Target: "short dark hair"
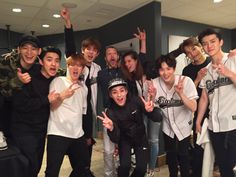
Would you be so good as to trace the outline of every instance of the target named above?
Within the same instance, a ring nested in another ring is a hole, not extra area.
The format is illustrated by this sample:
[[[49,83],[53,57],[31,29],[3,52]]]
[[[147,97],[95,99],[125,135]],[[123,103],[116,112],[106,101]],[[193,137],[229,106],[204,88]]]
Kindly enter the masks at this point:
[[[163,63],[165,62],[169,67],[173,67],[175,70],[176,66],[176,62],[177,63],[175,58],[172,57],[168,55],[161,55],[156,61],[156,68],[159,72],[159,69],[161,69],[162,62]]]
[[[142,79],[143,73],[143,68],[141,62],[137,53],[138,52],[136,52],[132,50],[125,52],[122,57],[121,64],[121,69],[125,78],[129,80],[133,80],[131,79],[135,78],[133,79],[138,80]],[[124,62],[126,56],[130,56],[133,59],[137,61],[137,63],[135,71],[132,73],[129,72],[125,65],[125,60]]]
[[[203,41],[202,41],[205,36],[209,36],[210,35],[215,34],[218,39],[221,40],[222,40],[222,36],[220,32],[218,32],[215,30],[211,28],[208,28],[206,29],[200,33],[199,32],[198,39],[201,44],[202,44]]]
[[[83,50],[89,46],[94,46],[98,51],[98,53],[101,49],[101,45],[99,41],[95,38],[91,37],[90,37],[86,38],[86,39],[82,41],[81,46],[82,50]]]
[[[42,51],[39,57],[42,61],[43,59],[47,53],[52,52],[52,53],[56,53],[59,57],[60,61],[61,59],[61,54],[62,56],[60,49],[53,46],[45,46],[47,47],[43,47],[42,50]]]
[[[21,47],[25,45],[26,44],[30,44],[37,48],[41,48],[41,45],[39,39],[35,36],[31,35],[27,35],[26,34],[22,35],[20,40],[19,41],[18,46]]]

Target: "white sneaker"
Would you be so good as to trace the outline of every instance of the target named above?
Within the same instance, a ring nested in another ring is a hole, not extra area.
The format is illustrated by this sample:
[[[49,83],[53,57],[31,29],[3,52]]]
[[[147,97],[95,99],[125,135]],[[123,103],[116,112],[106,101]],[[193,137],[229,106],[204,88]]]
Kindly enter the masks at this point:
[[[154,177],[155,173],[153,170],[149,170],[151,171],[148,171],[146,177]]]
[[[7,147],[6,138],[4,136],[3,132],[0,131],[0,150],[5,150],[9,147]]]

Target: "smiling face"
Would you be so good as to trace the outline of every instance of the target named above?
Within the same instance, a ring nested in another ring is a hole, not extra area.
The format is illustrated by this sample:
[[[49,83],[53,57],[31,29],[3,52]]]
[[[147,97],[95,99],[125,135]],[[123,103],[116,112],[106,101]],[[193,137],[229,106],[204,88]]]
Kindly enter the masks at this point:
[[[23,68],[28,69],[34,64],[36,59],[39,54],[40,54],[41,50],[40,48],[36,48],[36,47],[29,43],[24,44],[23,46],[19,47],[19,51],[21,59],[20,62]]]
[[[81,74],[84,68],[84,67],[79,60],[74,60],[76,61],[72,61],[68,66],[70,77],[71,81],[73,82],[77,82],[79,78],[79,77]]]
[[[111,89],[109,93],[110,93],[110,96],[118,106],[124,106],[126,102],[128,91],[126,87],[121,85],[120,86],[116,86],[112,88]]]
[[[194,63],[198,63],[202,58],[203,57],[202,48],[200,46],[194,45],[188,45],[190,46],[185,46],[184,49],[184,51],[187,57],[193,61]]]
[[[99,54],[98,49],[93,45],[89,45],[89,46],[84,48],[83,50],[82,48],[82,53],[88,65],[92,65],[91,64],[96,58]]]
[[[175,70],[173,67],[169,67],[166,62],[162,62],[161,64],[161,68],[159,69],[159,73],[161,78],[164,82],[167,85],[172,86],[174,84],[175,76],[174,74]]]
[[[223,44],[223,39],[219,40],[219,38],[217,38],[216,34],[212,34],[210,35],[206,35],[206,36],[202,38],[202,45],[205,52],[210,56],[214,58],[214,56],[217,56],[220,52],[221,54],[221,48]]]
[[[41,73],[47,78],[48,78],[52,77],[56,75],[58,70],[60,66],[60,58],[58,54],[53,52],[47,52],[42,60],[40,60],[40,64],[42,65]]]
[[[135,71],[136,69],[137,64],[137,60],[133,59],[130,55],[128,55],[124,57],[124,64],[128,71],[129,73],[130,71],[130,73]]]
[[[107,48],[106,50],[106,54],[105,59],[107,64],[109,68],[117,68],[119,63],[119,56],[117,50],[114,48]]]

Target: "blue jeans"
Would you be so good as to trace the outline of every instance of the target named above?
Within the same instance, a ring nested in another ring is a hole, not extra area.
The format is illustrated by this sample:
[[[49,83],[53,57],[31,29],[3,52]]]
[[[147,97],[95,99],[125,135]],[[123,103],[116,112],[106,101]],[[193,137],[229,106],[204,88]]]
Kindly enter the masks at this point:
[[[148,138],[150,151],[149,158],[148,166],[151,170],[155,169],[156,165],[156,162],[159,151],[159,141],[160,123],[158,122],[154,122],[146,117],[145,115],[144,117],[144,123],[146,127]]]

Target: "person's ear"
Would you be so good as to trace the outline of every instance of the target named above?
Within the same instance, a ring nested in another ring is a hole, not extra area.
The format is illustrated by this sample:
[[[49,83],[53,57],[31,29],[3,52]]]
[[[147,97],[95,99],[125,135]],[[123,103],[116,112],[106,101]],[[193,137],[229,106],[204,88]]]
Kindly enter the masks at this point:
[[[223,45],[224,42],[222,38],[220,41],[220,46],[224,46]]]
[[[42,51],[41,47],[40,49],[39,47],[38,54],[39,55],[40,55]]]
[[[38,58],[40,65],[44,66],[43,65],[43,63],[42,59]]]

